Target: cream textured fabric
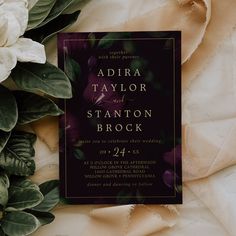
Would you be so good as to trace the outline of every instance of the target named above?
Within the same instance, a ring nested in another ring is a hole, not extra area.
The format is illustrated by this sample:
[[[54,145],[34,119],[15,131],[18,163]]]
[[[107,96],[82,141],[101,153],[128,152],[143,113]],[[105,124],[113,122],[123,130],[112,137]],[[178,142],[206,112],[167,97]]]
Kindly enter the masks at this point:
[[[192,235],[213,236],[236,236],[235,220],[236,216],[236,205],[235,201],[236,193],[236,89],[236,0],[96,0],[92,0],[84,7],[77,23],[67,31],[101,31],[160,30],[182,30],[183,42],[182,72],[183,96],[183,146],[184,204],[176,206],[141,205],[111,206],[64,206],[60,206],[55,210],[56,220],[51,224],[42,228],[33,235],[38,236],[187,236]],[[57,138],[56,133],[48,137],[47,132],[50,127],[55,127],[56,121],[45,121],[34,124],[34,128],[42,139],[47,143],[49,147],[39,140],[36,146],[37,171],[33,179],[38,182],[58,177],[58,153],[50,151],[48,147],[55,149],[57,145]],[[47,51],[50,61],[56,64],[56,42],[54,38],[47,44]],[[42,127],[47,123],[47,129]]]

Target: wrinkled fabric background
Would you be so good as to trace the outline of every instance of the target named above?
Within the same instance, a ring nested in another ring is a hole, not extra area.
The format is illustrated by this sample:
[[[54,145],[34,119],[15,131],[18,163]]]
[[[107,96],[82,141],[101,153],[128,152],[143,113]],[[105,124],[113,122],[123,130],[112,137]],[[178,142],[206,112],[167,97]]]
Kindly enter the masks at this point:
[[[110,31],[165,30],[181,30],[183,38],[182,67],[182,98],[183,158],[184,204],[175,206],[143,205],[110,206],[84,205],[60,205],[54,211],[56,218],[53,223],[40,229],[34,236],[169,236],[208,235],[221,236],[236,236],[236,230],[235,222],[236,216],[236,76],[236,0],[92,0],[88,0],[77,22],[68,31]],[[57,122],[56,118],[47,118],[39,122],[34,123],[32,127],[41,138],[36,145],[36,154],[37,172],[33,179],[37,182],[41,182],[58,177],[58,145]],[[57,64],[56,47],[56,39],[52,39],[47,44],[47,56],[52,63]],[[80,6],[75,4],[75,8]]]

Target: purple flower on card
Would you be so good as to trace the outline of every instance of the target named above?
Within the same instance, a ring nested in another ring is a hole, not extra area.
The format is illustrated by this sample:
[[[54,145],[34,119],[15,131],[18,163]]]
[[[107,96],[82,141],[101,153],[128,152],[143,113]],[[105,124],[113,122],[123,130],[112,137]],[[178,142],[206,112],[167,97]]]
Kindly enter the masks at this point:
[[[95,56],[91,56],[90,58],[89,56],[88,63],[88,67],[90,71],[96,66],[97,62],[97,60]]]
[[[163,180],[166,186],[170,187],[168,188],[173,188],[174,184],[175,173],[171,170],[166,170],[163,175],[162,178],[163,176]]]
[[[180,144],[171,150],[171,151],[164,153],[163,157],[164,161],[170,165],[171,166],[177,165],[181,163],[181,146]],[[167,187],[172,188],[178,186],[180,181],[180,178],[173,170],[169,169],[165,171],[162,176],[163,180],[163,181]]]
[[[180,179],[179,177],[174,171],[170,170],[166,170],[163,174],[162,179],[163,177],[163,181],[167,187],[172,188],[176,186],[177,186],[178,182],[179,184]]]
[[[174,166],[175,163],[178,164],[181,162],[181,145],[178,145],[170,151],[165,153],[164,153],[163,157],[164,161],[168,163],[172,166]]]

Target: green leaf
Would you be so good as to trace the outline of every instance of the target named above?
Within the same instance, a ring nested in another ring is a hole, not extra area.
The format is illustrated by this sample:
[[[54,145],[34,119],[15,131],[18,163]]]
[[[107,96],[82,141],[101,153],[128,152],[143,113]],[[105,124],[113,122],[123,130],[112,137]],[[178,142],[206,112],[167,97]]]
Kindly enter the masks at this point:
[[[8,195],[9,181],[8,176],[5,174],[1,173],[0,176],[0,205],[4,207],[5,207],[5,206],[7,203],[8,199]]]
[[[44,196],[44,200],[37,206],[32,209],[34,210],[41,211],[46,212],[44,211],[49,211],[55,207],[58,203],[60,199],[59,192],[59,181],[57,180],[52,180],[44,183],[39,186],[41,192]]]
[[[73,4],[74,0],[66,0],[68,1],[62,0],[57,0],[50,12],[49,14],[42,23],[41,23],[36,27],[40,27],[43,26],[63,13],[71,4],[72,2]],[[77,1],[79,0],[75,0]]]
[[[129,204],[130,201],[133,197],[133,195],[131,191],[127,190],[121,190],[117,195],[116,202],[117,200],[117,204]]]
[[[72,4],[69,4],[71,5],[67,7],[63,13],[66,14],[71,14],[75,12],[76,11],[83,9],[83,7],[91,0],[73,0]]]
[[[68,77],[70,80],[71,81],[76,81],[80,75],[81,71],[80,65],[72,58],[68,56],[67,55],[65,62],[65,72]]]
[[[16,103],[15,98],[12,93],[8,89],[1,85],[0,86],[0,118],[1,116],[0,123],[0,130],[7,132],[11,131],[14,127],[16,124],[18,116],[17,108],[17,104]]]
[[[3,230],[2,229],[1,227],[0,230],[0,236],[5,236],[5,234]]]
[[[60,98],[72,98],[71,86],[70,82],[68,78],[63,71],[62,71],[55,66],[49,63],[44,64],[28,63],[18,63],[17,67],[12,71],[11,75],[16,84],[21,88],[25,90],[34,91],[40,91],[55,97]]]
[[[144,198],[143,194],[141,194],[141,193],[138,188],[136,191],[136,198],[138,202],[138,203],[143,204],[144,204],[145,200],[145,196]]]
[[[83,152],[78,148],[75,148],[74,150],[74,154],[76,158],[76,159],[81,160],[85,160],[85,156]]]
[[[92,33],[91,33],[88,35],[89,43],[92,49],[95,45],[96,43],[96,38],[94,34]]]
[[[38,0],[36,3],[29,12],[29,18],[28,23],[27,30],[33,29],[34,28],[44,21],[44,19],[48,16],[56,1],[57,0]]]
[[[98,44],[98,48],[107,49],[111,47],[117,40],[118,39],[122,38],[124,35],[124,37],[126,36],[122,33],[108,33],[102,38],[101,38]]]
[[[32,175],[34,173],[35,169],[35,163],[33,159],[35,152],[33,146],[34,142],[36,141],[36,137],[35,135],[31,133],[21,132],[14,132],[11,136],[2,152],[0,154],[0,167],[4,169],[7,173],[15,175],[26,176]]]
[[[75,12],[75,13],[67,15],[61,15],[54,19],[44,26],[37,28],[27,32],[25,35],[25,36],[41,43],[47,42],[46,41],[57,33],[62,31],[74,23],[77,19],[80,13],[80,11]]]
[[[23,236],[28,235],[32,233],[37,230],[37,229],[40,225],[40,224],[36,217],[28,213],[19,211],[20,212],[13,212],[6,214],[2,220],[2,221],[1,225],[3,230],[5,233],[6,234],[10,236]]]
[[[11,132],[5,132],[0,130],[0,153],[2,151],[6,144],[9,138],[10,138]]]
[[[48,224],[50,224],[55,218],[55,217],[52,213],[48,212],[44,212],[36,211],[30,209],[25,211],[35,216],[39,221],[41,225],[42,226]]]
[[[19,117],[18,118],[18,123],[22,125],[22,124],[26,124],[44,117],[49,115],[52,116],[57,116],[63,114],[63,111],[60,109],[58,107],[53,101],[45,97],[40,96],[32,93],[21,91],[17,91],[14,93],[17,101]]]
[[[43,201],[44,198],[41,192],[37,190],[33,189],[21,189],[19,190],[14,192],[9,198],[7,205],[6,211],[17,211],[31,208],[36,206]]]
[[[175,190],[177,193],[181,193],[182,191],[182,185],[177,185],[175,186]]]
[[[15,195],[15,192],[28,189],[32,189],[40,191],[39,190],[39,189],[38,185],[34,184],[30,179],[26,179],[25,177],[14,177],[16,178],[11,178],[11,184],[9,190],[9,194],[10,198],[14,193]]]

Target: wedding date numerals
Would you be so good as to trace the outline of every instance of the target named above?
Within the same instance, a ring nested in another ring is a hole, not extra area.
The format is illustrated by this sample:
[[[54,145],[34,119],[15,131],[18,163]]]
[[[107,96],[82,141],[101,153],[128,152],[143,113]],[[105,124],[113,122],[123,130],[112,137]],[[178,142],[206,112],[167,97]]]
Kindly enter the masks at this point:
[[[121,157],[119,156],[124,157],[126,152],[126,148],[124,148],[120,149],[119,147],[115,147],[113,151],[114,151],[113,155],[111,156],[116,157]]]
[[[115,147],[115,148],[110,151],[111,150],[100,150],[99,153],[101,155],[112,155],[112,157],[117,158],[121,157],[125,157],[126,154],[131,154],[136,155],[140,154],[140,151],[138,149],[134,150],[128,150],[124,147],[120,148],[121,147]]]

